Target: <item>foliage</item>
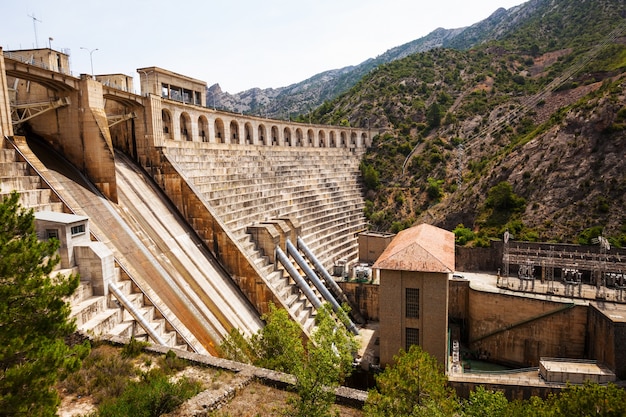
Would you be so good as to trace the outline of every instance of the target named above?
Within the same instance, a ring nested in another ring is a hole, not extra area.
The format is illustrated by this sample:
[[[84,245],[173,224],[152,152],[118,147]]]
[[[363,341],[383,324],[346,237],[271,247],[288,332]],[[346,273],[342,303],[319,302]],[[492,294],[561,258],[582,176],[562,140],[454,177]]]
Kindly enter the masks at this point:
[[[59,403],[58,393],[52,388],[59,379],[80,368],[81,361],[89,352],[89,343],[69,347],[64,339],[75,331],[75,323],[70,318],[70,305],[63,300],[74,292],[79,283],[78,275],[49,277],[59,261],[57,251],[59,244],[58,240],[38,241],[35,231],[33,211],[22,208],[19,203],[19,193],[13,192],[0,203],[0,301],[0,391],[0,410],[7,415],[54,415]]]
[[[360,169],[362,177],[366,187],[371,190],[377,190],[381,185],[378,171],[371,165],[363,162],[360,165]]]
[[[263,316],[266,326],[248,340],[238,332],[231,333],[221,345],[222,351],[225,355],[234,354],[236,358],[244,356],[255,365],[292,374],[296,377],[295,389],[299,397],[290,403],[292,416],[328,416],[335,397],[334,390],[351,373],[353,357],[357,347],[354,337],[343,325],[339,325],[337,321],[346,323],[348,319],[345,310],[336,311],[337,319],[333,316],[332,309],[329,304],[324,304],[317,310],[316,327],[305,347],[299,326],[289,318],[287,311],[271,305],[269,313]]]
[[[131,336],[129,343],[124,346],[122,350],[121,356],[124,358],[133,358],[138,356],[149,343],[148,342],[140,341]]]
[[[326,303],[317,310],[316,321],[317,326],[307,344],[307,353],[303,361],[296,368],[294,374],[296,378],[296,390],[299,395],[298,399],[292,403],[294,410],[293,415],[303,417],[330,416],[330,407],[334,403],[335,395],[334,391],[352,371],[353,355],[357,349],[357,344],[352,334],[342,325],[338,325],[333,316],[330,304]],[[347,323],[347,314],[341,309],[338,313],[340,321]]]
[[[137,371],[130,359],[119,354],[117,350],[107,345],[98,345],[93,347],[90,353],[83,361],[83,365],[79,371],[70,375],[61,385],[61,388],[78,396],[91,396],[97,405],[104,400],[117,397],[122,394],[130,380],[137,376]]]
[[[428,196],[431,201],[438,201],[442,198],[443,194],[442,186],[443,186],[444,182],[443,180],[439,180],[430,177],[426,179],[428,184],[427,188],[427,192]]]
[[[485,201],[485,214],[487,218],[485,224],[487,226],[502,226],[509,222],[514,214],[522,212],[527,204],[525,199],[516,195],[510,183],[504,181],[489,189],[487,197]]]
[[[602,226],[594,226],[584,230],[579,234],[578,239],[578,243],[582,245],[591,245],[594,243],[591,241],[601,235],[603,230]]]
[[[402,351],[394,358],[394,364],[387,367],[376,379],[377,387],[369,392],[364,409],[366,416],[376,417],[415,416],[453,416],[459,410],[459,404],[453,390],[447,386],[447,380],[440,363],[417,345],[412,345],[408,352]]]
[[[297,323],[290,319],[287,310],[277,308],[272,304],[270,304],[268,313],[261,318],[267,323],[259,333],[251,338],[255,357],[252,361],[255,365],[287,373],[294,373],[301,363],[305,356],[305,352],[301,337],[301,330]]]
[[[171,382],[165,374],[157,370],[153,370],[143,375],[140,381],[133,381],[126,388],[120,397],[108,400],[102,403],[99,408],[99,417],[157,417],[174,410],[186,400],[197,394],[200,390],[200,384],[183,377],[176,382]]]
[[[577,415],[584,416],[596,415],[605,416],[622,416],[626,415],[626,391],[612,384],[604,386],[588,382],[583,385],[574,385],[570,386],[556,397],[549,398],[547,402],[552,404],[551,409],[555,411],[553,415],[573,416]]]
[[[487,391],[483,386],[477,386],[476,389],[470,392],[469,399],[463,403],[463,415],[466,417],[482,417],[486,416],[493,417],[509,417],[509,402],[502,392]]]
[[[130,358],[119,349],[107,344],[99,344],[93,348],[89,356],[85,359],[81,370],[73,374],[59,387],[78,396],[91,396],[98,407],[98,411],[92,414],[93,417],[102,416],[157,416],[175,409],[185,400],[197,394],[201,387],[201,383],[185,378],[170,381],[170,376],[188,366],[186,361],[177,357],[171,350],[158,358],[157,365],[152,364],[152,359],[148,356],[144,363],[151,370],[144,372],[136,365],[137,361]]]
[[[458,245],[463,246],[475,239],[475,233],[470,229],[465,227],[463,224],[459,224],[453,231],[455,238],[455,243]]]

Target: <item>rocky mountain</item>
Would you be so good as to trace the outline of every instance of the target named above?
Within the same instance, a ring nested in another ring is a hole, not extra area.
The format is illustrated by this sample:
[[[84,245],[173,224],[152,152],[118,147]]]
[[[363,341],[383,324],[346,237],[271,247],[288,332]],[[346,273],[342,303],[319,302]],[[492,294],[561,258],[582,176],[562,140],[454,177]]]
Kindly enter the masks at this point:
[[[264,89],[256,88],[233,94],[223,92],[218,83],[210,86],[207,93],[207,106],[220,108],[239,113],[247,113],[285,119],[298,115],[305,115],[325,101],[330,100],[353,86],[366,74],[378,66],[417,53],[440,47],[447,47],[459,49],[466,49],[486,41],[499,38],[513,27],[522,16],[518,12],[519,6],[506,10],[502,8],[497,10],[488,18],[469,27],[453,29],[438,28],[426,36],[391,49],[373,59],[369,59],[357,65],[326,71],[301,82],[284,87]]]
[[[489,31],[493,40],[479,42],[467,50],[435,48],[378,66],[363,77],[351,89],[313,111],[311,117],[316,122],[371,127],[374,143],[361,164],[366,190],[366,213],[373,229],[395,232],[422,220],[455,231],[460,243],[485,245],[508,229],[517,239],[585,243],[602,233],[615,245],[626,246],[626,4],[620,0],[533,0],[510,11],[502,21],[495,15]]]

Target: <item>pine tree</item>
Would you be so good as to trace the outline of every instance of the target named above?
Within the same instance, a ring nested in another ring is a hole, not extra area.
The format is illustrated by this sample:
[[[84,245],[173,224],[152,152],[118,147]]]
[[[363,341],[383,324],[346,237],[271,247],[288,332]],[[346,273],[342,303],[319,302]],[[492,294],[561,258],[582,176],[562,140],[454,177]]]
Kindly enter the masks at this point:
[[[0,202],[0,415],[54,416],[59,403],[59,398],[54,386],[57,381],[69,372],[78,369],[89,348],[87,343],[70,347],[64,340],[75,331],[75,322],[69,319],[71,308],[64,298],[72,294],[80,283],[78,275],[50,277],[51,273],[59,262],[57,251],[59,244],[58,240],[39,241],[36,236],[33,211],[24,209],[19,203],[19,193],[13,192]]]
[[[414,417],[429,416],[452,416],[457,415],[459,405],[454,392],[447,384],[447,379],[439,362],[433,357],[416,345],[411,345],[408,351],[401,350],[399,354],[394,357],[394,364],[387,367],[384,372],[376,377],[377,388],[370,390],[364,409],[365,415],[372,417],[384,417],[407,416]]]

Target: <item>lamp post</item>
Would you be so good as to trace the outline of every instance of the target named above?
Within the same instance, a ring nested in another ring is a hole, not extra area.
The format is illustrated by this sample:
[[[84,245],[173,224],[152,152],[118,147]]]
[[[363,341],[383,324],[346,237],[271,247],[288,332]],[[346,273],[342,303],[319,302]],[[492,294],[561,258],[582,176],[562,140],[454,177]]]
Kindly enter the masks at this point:
[[[93,65],[93,61],[92,57],[93,53],[94,52],[98,50],[98,48],[97,48],[90,50],[89,49],[84,47],[80,47],[80,49],[83,49],[88,51],[90,55],[91,73],[93,78],[95,79],[94,74]]]

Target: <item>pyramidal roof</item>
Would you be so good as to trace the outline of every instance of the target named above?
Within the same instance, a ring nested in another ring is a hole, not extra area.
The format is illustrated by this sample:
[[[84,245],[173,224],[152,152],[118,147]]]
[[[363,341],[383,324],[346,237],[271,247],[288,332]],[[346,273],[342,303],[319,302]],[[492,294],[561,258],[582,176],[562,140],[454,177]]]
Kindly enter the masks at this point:
[[[377,269],[400,270],[426,272],[453,273],[455,269],[455,257],[454,234],[441,228],[426,224],[422,224],[401,231],[392,241],[373,265]]]

